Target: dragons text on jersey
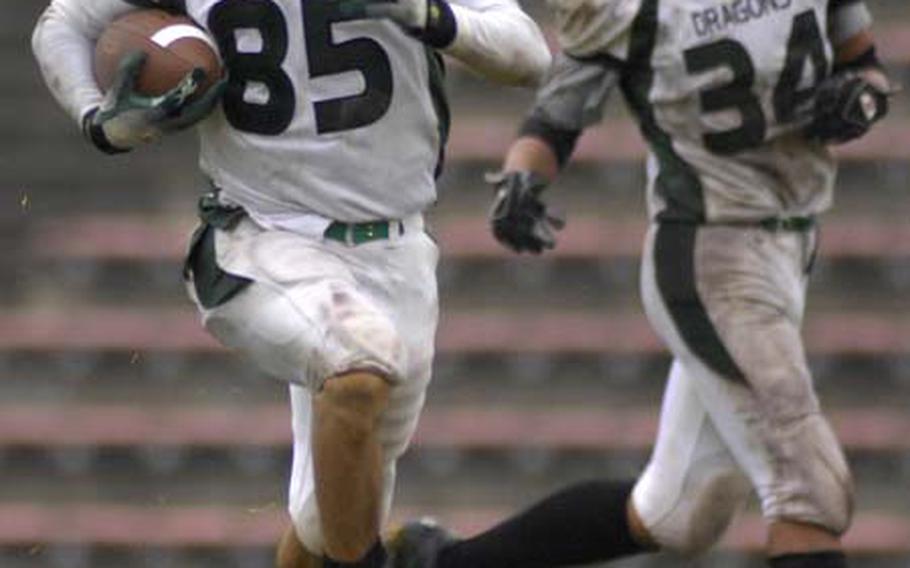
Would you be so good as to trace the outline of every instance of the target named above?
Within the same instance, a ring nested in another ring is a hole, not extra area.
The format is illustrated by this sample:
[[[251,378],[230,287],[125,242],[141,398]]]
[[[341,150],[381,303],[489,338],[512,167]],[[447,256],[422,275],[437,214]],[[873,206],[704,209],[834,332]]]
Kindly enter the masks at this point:
[[[733,0],[732,2],[720,3],[691,13],[691,21],[697,35],[706,36],[724,31],[727,27],[748,23],[779,11],[789,9],[793,0]]]
[[[561,43],[569,55],[613,67],[620,74],[623,91],[652,150],[649,165],[649,204],[653,218],[695,221],[743,221],[778,216],[808,216],[828,208],[837,167],[826,145],[806,139],[801,132],[811,117],[811,105],[817,85],[831,72],[833,56],[828,30],[834,11],[850,9],[849,3],[814,0],[741,0],[704,2],[700,0],[607,0],[612,9],[596,9],[597,17],[582,19],[577,16],[591,0],[550,0],[556,4]]]

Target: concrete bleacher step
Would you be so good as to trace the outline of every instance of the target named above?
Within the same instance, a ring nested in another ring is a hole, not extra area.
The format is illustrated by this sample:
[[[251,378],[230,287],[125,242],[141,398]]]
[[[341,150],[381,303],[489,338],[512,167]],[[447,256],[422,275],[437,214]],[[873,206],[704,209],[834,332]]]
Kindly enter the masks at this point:
[[[130,215],[89,215],[39,220],[30,226],[26,248],[28,256],[38,259],[104,262],[119,261],[181,261],[195,223],[192,219],[164,219],[134,213]],[[642,242],[647,226],[645,220],[609,219],[589,215],[574,218],[560,235],[558,247],[539,258],[544,260],[561,259],[604,260],[616,258],[638,258],[641,254]],[[829,259],[910,259],[910,222],[884,222],[878,219],[835,219],[824,223],[820,254]],[[445,259],[461,261],[517,258],[514,254],[495,241],[489,230],[488,221],[479,213],[473,216],[441,216],[432,227]]]
[[[29,199],[28,210],[7,209],[0,213],[25,224],[82,213],[115,212],[178,212],[181,219],[194,215],[196,198],[209,187],[197,172],[193,137],[187,135],[124,157],[106,157],[90,150],[74,132],[69,143],[56,147],[43,140],[28,146],[18,143],[8,149],[0,147],[4,190]],[[605,127],[592,131],[581,143],[578,157],[560,178],[546,198],[568,212],[571,218],[597,211],[607,219],[631,213],[643,219],[642,205],[644,184],[640,139],[631,124],[623,130],[635,138],[613,142],[617,134]],[[910,161],[906,159],[910,141],[906,140],[910,129],[898,121],[895,136],[877,131],[868,140],[843,148],[858,158],[842,162],[834,214],[872,216],[890,220],[905,219],[909,208],[903,197]],[[515,123],[500,120],[484,121],[466,119],[456,122],[444,176],[440,179],[440,202],[434,212],[442,214],[455,211],[483,216],[490,206],[490,190],[482,181],[484,171],[496,169],[515,129]],[[618,154],[614,144],[630,145],[625,158]],[[46,153],[30,152],[30,147],[39,145]],[[49,156],[54,156],[54,168],[47,168]],[[902,152],[905,158],[887,159]],[[880,157],[876,146],[886,146]]]
[[[5,403],[0,409],[0,448],[139,447],[206,447],[241,448],[284,447],[290,443],[289,411],[286,404],[226,405],[196,405],[68,404]],[[424,413],[414,441],[417,448],[477,451],[524,448],[558,451],[615,451],[648,449],[653,441],[657,428],[658,409],[654,406],[638,408],[596,408],[580,406],[533,408],[492,407],[476,405],[432,407]],[[900,408],[871,407],[867,408],[838,408],[826,412],[845,448],[867,452],[902,452],[910,450],[910,417]]]
[[[0,503],[0,518],[6,519],[0,526],[0,547],[63,544],[88,546],[167,547],[171,548],[272,546],[287,524],[286,513],[275,506],[256,508],[123,506],[90,503],[74,505],[52,506]],[[896,514],[869,512],[858,516],[844,539],[845,549],[858,554],[898,554],[910,551],[910,518]],[[400,508],[393,511],[393,520],[401,521],[431,513],[443,524],[461,535],[470,535],[486,529],[513,511],[480,507],[430,510]],[[746,552],[760,552],[764,544],[764,524],[759,518],[752,515],[737,518],[718,548]]]
[[[519,313],[465,310],[442,315],[437,340],[439,353],[464,355],[507,354],[644,355],[661,354],[664,349],[642,314],[545,311]],[[152,352],[206,353],[224,351],[200,326],[196,312],[189,309],[60,307],[35,310],[7,310],[0,313],[0,352],[96,352],[107,351],[133,353]],[[867,356],[871,357],[902,356],[910,354],[910,320],[898,314],[883,316],[866,312],[817,314],[810,316],[805,327],[806,347],[811,354]]]

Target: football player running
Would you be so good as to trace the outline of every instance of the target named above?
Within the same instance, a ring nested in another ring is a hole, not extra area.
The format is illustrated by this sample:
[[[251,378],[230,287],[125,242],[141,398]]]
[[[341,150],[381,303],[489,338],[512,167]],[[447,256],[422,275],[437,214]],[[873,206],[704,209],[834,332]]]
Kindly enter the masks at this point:
[[[553,0],[562,51],[494,182],[496,191],[490,224],[497,239],[512,250],[538,253],[554,246],[560,222],[550,216],[539,195],[565,164],[581,131],[599,120],[608,93],[619,86],[650,147],[647,194],[650,221],[641,271],[641,292],[649,321],[674,355],[665,394],[656,444],[647,468],[635,483],[592,482],[570,487],[476,538],[458,541],[431,524],[411,523],[400,535],[415,561],[406,567],[471,568],[564,566],[602,561],[660,548],[695,555],[716,543],[751,489],[757,493],[768,528],[766,552],[772,568],[844,568],[847,563],[839,541],[851,522],[853,488],[848,465],[816,398],[800,334],[807,280],[817,248],[816,216],[829,207],[837,168],[828,146],[858,138],[886,114],[889,84],[876,56],[867,8],[861,0]]]
[[[294,449],[288,504],[292,525],[279,544],[277,563],[282,568],[381,567],[388,556],[378,537],[392,500],[396,461],[412,438],[430,377],[438,310],[435,271],[439,250],[424,231],[422,212],[433,203],[449,119],[442,81],[441,53],[451,56],[482,76],[502,84],[533,85],[543,77],[551,59],[538,26],[510,0],[53,0],[34,31],[33,47],[50,90],[98,148],[111,153],[127,151],[200,120],[200,166],[215,190],[200,201],[201,224],[192,241],[186,265],[187,287],[207,330],[218,340],[252,358],[265,371],[290,383]],[[100,92],[92,73],[93,42],[114,18],[136,9],[153,7],[188,15],[216,40],[229,78],[193,103],[189,84],[156,99],[132,92],[144,57],[129,54],[108,94]]]

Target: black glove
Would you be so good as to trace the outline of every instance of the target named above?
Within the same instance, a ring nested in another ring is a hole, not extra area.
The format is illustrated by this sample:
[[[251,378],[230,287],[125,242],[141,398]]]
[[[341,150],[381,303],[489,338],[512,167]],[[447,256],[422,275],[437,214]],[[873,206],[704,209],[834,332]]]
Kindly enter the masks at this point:
[[[555,232],[562,229],[565,224],[562,218],[548,213],[546,205],[538,198],[549,182],[544,177],[529,171],[513,171],[488,175],[486,181],[492,184],[496,192],[490,216],[491,228],[496,239],[505,246],[519,253],[526,251],[537,254],[546,249],[553,249],[556,243]]]
[[[227,84],[227,78],[222,79],[196,100],[191,100],[205,76],[203,69],[193,69],[175,88],[160,96],[145,96],[135,92],[135,83],[148,56],[143,52],[138,51],[127,54],[121,62],[116,76],[101,105],[86,115],[83,122],[85,136],[100,149],[111,154],[127,151],[143,143],[153,142],[166,133],[184,129],[206,117],[218,102]]]
[[[856,70],[845,70],[837,73],[827,78],[818,85],[813,111],[813,118],[806,131],[808,138],[830,144],[841,144],[862,136],[868,131],[873,124],[884,117],[888,111],[888,93],[879,89]]]

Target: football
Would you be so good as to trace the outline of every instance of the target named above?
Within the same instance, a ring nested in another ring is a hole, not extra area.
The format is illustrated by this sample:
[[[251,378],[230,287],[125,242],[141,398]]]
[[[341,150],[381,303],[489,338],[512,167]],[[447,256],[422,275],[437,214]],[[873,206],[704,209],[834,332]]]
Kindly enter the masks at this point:
[[[214,40],[190,19],[160,10],[151,9],[131,12],[113,21],[103,32],[95,45],[94,68],[97,84],[105,91],[111,86],[121,60],[128,53],[139,50],[147,53],[147,58],[136,83],[136,91],[141,94],[151,96],[161,95],[179,84],[184,77],[196,67],[205,70],[205,78],[193,98],[198,97],[222,77],[223,71],[221,60]]]

